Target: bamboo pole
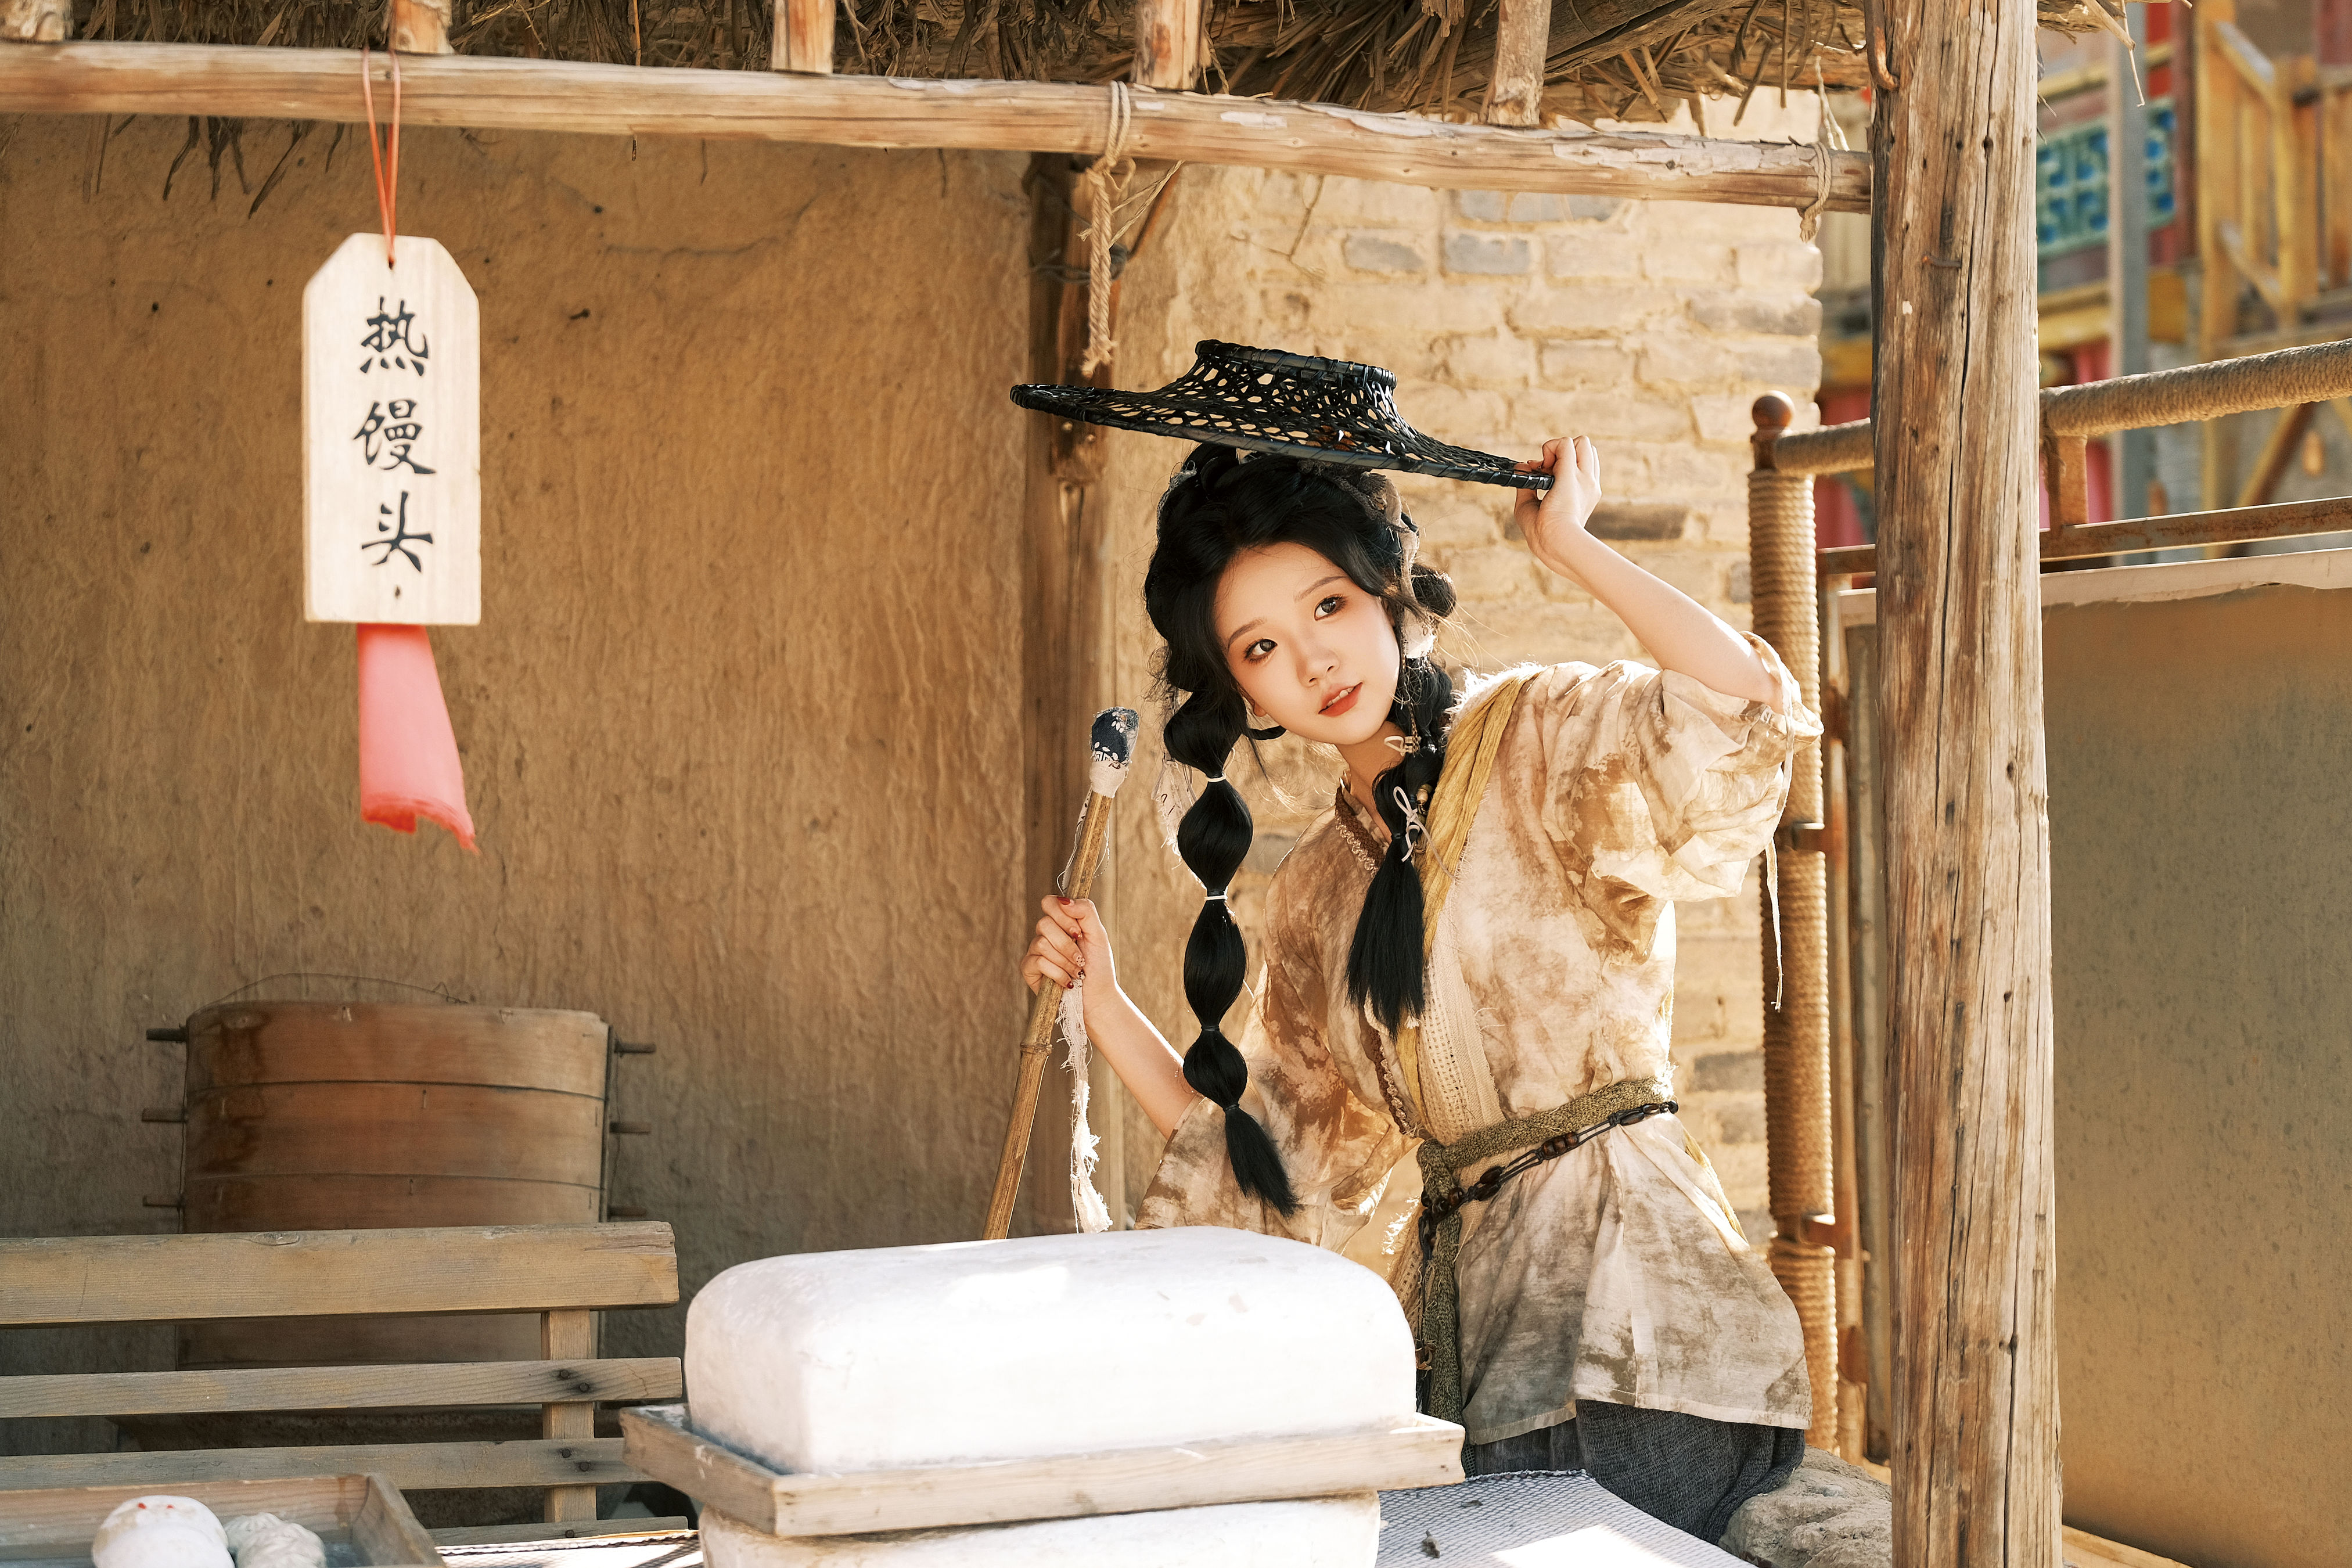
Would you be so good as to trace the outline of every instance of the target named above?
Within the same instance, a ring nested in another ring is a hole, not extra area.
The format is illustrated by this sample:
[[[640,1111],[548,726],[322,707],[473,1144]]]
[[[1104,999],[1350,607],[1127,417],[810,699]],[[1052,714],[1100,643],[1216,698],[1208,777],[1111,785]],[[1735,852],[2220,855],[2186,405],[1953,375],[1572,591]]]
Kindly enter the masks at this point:
[[[1007,1237],[1020,1187],[1057,1015],[1066,987],[1041,976],[1022,1044],[1015,1097],[982,1238],[1001,1239]],[[1068,897],[1088,899],[1112,816],[1112,795],[1095,795],[1087,802],[1073,861]],[[1069,1194],[1065,1187],[1060,1196],[1066,1212]]]
[[[1138,0],[1133,8],[1134,52],[1132,80],[1139,85],[1160,89],[1186,89],[1194,85],[1201,71],[1202,31],[1202,0]]]
[[[994,149],[1090,155],[1102,150],[1109,121],[1109,88],[1057,83],[898,79],[615,66],[462,56],[422,58],[404,67],[404,121],[409,125],[812,142],[852,146]],[[1448,188],[1538,191],[1808,208],[1828,176],[1830,211],[1867,211],[1870,176],[1866,156],[1839,152],[1821,164],[1811,146],[1643,133],[1498,128],[1276,100],[1133,89],[1133,158],[1283,169]],[[359,122],[367,117],[356,88],[360,59],[354,51],[191,45],[89,43],[0,48],[0,112],[203,115]]]
[[[1895,1562],[1903,1568],[2056,1568],[2062,1559],[2054,1341],[2049,864],[2035,515],[2034,7],[2031,0],[1885,0],[1894,89],[1876,95],[1874,146],[1878,183],[1874,432],[1880,530],[1880,717],[1885,741],[1897,1204],[1896,1341],[1893,1395]]]
[[[1540,102],[1545,75],[1552,8],[1551,0],[1501,0],[1495,56],[1483,117],[1488,124],[1531,126],[1540,124]]]
[[[777,71],[829,76],[834,70],[835,0],[775,0],[772,68]]]

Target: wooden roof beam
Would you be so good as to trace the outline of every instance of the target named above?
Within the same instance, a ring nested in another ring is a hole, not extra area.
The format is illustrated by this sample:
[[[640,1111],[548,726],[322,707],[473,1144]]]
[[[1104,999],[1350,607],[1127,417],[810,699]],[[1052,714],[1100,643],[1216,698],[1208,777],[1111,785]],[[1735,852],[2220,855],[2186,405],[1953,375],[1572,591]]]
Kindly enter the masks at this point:
[[[1094,153],[1104,146],[1110,89],[1087,85],[638,68],[540,60],[423,56],[403,63],[403,120],[410,125],[791,142],[841,145]],[[1467,125],[1314,104],[1136,89],[1129,153],[1136,158],[1296,170],[1444,188],[1522,190],[1807,208],[1828,183],[1828,211],[1868,211],[1868,157],[1794,143]],[[0,112],[201,115],[360,122],[365,119],[355,51],[128,43],[0,45]]]

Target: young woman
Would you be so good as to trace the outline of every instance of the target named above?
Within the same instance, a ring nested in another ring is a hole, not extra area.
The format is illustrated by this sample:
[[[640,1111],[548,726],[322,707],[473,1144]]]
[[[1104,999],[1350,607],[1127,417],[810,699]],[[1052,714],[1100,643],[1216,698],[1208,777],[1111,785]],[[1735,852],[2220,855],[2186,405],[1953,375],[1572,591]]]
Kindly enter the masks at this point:
[[[1023,969],[1030,984],[1083,976],[1087,1032],[1169,1141],[1139,1225],[1225,1224],[1340,1248],[1391,1270],[1428,1358],[1429,1407],[1465,1424],[1469,1470],[1579,1468],[1667,1522],[1716,1541],[1742,1500],[1780,1486],[1801,1458],[1810,1394],[1797,1317],[1669,1103],[1675,901],[1733,895],[1780,816],[1790,752],[1820,730],[1775,654],[1586,532],[1601,485],[1593,446],[1550,441],[1529,468],[1554,476],[1548,495],[1521,491],[1516,519],[1536,559],[1608,605],[1663,667],[1567,665],[1515,672],[1457,704],[1429,648],[1454,598],[1448,580],[1415,561],[1417,535],[1379,473],[1199,446],[1164,494],[1144,596],[1165,652],[1168,753],[1208,780],[1179,830],[1179,851],[1209,894],[1185,953],[1185,988],[1202,1034],[1181,1058],[1118,988],[1110,940],[1092,905],[1050,898]],[[1246,955],[1222,895],[1250,846],[1251,817],[1225,773],[1239,741],[1287,733],[1333,748],[1345,766],[1332,811],[1306,833],[1275,876],[1267,902],[1264,977],[1239,1050],[1218,1027],[1243,984]],[[1431,1225],[1384,1224],[1412,1193],[1418,1149]],[[1459,1184],[1475,1195],[1433,1224]]]

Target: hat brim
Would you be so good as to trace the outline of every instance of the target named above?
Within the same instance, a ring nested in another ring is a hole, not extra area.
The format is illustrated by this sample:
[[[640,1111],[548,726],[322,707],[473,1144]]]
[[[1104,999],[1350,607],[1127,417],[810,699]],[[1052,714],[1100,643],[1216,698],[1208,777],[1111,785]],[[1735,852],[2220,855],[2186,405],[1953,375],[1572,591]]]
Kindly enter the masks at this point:
[[[1519,471],[1512,459],[1443,443],[1409,429],[1402,437],[1380,430],[1351,430],[1334,426],[1305,430],[1296,419],[1252,419],[1246,412],[1221,410],[1211,414],[1156,393],[1048,384],[1022,384],[1011,388],[1012,401],[1024,408],[1086,424],[1364,468],[1381,468],[1541,492],[1552,488],[1552,475]]]

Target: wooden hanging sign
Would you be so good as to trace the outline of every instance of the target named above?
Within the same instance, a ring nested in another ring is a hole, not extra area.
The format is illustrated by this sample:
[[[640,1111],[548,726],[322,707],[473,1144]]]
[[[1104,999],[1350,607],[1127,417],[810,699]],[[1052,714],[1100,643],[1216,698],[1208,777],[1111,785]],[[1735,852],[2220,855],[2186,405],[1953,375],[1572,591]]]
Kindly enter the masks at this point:
[[[352,234],[310,281],[304,292],[305,520],[306,619],[315,622],[477,625],[480,617],[480,444],[478,305],[473,291],[446,249],[431,238],[398,236],[388,265],[383,234]]]

